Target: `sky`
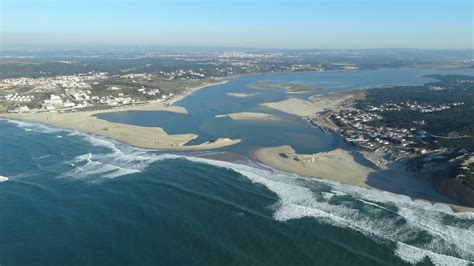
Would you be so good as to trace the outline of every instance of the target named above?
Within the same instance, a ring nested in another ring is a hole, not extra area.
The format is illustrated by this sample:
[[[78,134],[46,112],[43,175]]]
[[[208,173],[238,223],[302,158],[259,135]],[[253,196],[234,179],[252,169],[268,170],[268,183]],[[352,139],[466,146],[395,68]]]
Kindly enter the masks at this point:
[[[2,47],[20,45],[152,45],[269,48],[335,48],[339,49],[380,48],[404,48],[459,49],[473,48],[473,0],[288,0],[86,0],[0,0],[0,43]]]

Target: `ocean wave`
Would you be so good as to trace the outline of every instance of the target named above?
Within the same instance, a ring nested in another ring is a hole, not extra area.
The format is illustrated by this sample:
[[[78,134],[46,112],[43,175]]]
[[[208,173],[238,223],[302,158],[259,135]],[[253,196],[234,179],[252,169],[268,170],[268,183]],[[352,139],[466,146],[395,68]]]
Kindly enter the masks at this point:
[[[46,133],[46,134],[51,133],[55,133],[67,131],[66,129],[63,129],[51,127],[40,123],[29,122],[25,122],[14,120],[5,119],[1,119],[1,120],[6,121],[11,124],[13,124],[19,128],[20,128],[27,132],[31,132]]]
[[[63,176],[86,180],[95,181],[106,179],[110,179],[122,176],[141,172],[152,163],[168,159],[177,158],[177,156],[170,154],[156,154],[152,153],[148,150],[139,149],[110,140],[96,136],[78,132],[73,132],[72,134],[80,136],[94,146],[106,148],[107,151],[83,154],[75,157],[74,160],[66,162],[74,168],[69,171],[65,172]]]
[[[474,260],[474,229],[473,223],[466,228],[445,223],[445,219],[466,219],[474,222],[474,213],[453,213],[449,207],[443,204],[431,204],[425,201],[413,200],[408,197],[386,192],[329,182],[313,180],[309,182],[299,181],[306,178],[278,171],[200,158],[183,157],[194,162],[204,163],[233,170],[247,177],[253,182],[261,184],[278,195],[279,199],[273,215],[276,220],[285,221],[307,217],[313,217],[323,222],[329,222],[333,225],[352,229],[376,240],[397,243],[396,255],[408,262],[419,262],[427,255],[435,265],[465,265],[469,261]],[[420,233],[430,234],[430,239],[417,244],[406,244],[412,243]],[[317,189],[319,182],[330,185],[331,189],[327,191]],[[346,204],[338,204],[330,202],[337,198]],[[314,187],[305,185],[314,183]],[[360,208],[356,202],[363,205]]]
[[[141,172],[153,163],[170,159],[185,159],[189,161],[232,170],[246,177],[253,182],[264,186],[276,194],[280,200],[274,206],[273,218],[279,221],[285,221],[307,217],[313,217],[321,222],[357,231],[377,241],[393,243],[396,249],[393,253],[408,263],[416,263],[428,256],[435,265],[451,264],[462,265],[474,260],[474,213],[455,213],[445,204],[433,204],[420,200],[413,200],[409,197],[391,193],[342,184],[335,182],[311,179],[279,171],[260,165],[245,165],[196,157],[172,154],[160,154],[154,151],[132,147],[112,140],[76,131],[69,131],[71,135],[79,135],[93,146],[105,148],[105,151],[83,154],[76,157],[70,163],[72,168],[63,175],[70,177],[94,181],[108,179]],[[19,127],[35,130],[45,130],[50,133],[57,131],[42,125],[32,127],[29,123],[17,122]],[[463,226],[455,222],[447,223],[448,220],[464,220]],[[430,235],[420,240],[416,238],[421,234]]]
[[[74,163],[70,163],[72,169],[62,174],[65,177],[70,177],[78,179],[87,179],[96,181],[98,176],[101,179],[109,179],[114,178],[125,175],[137,173],[141,172],[139,169],[127,168],[112,164],[94,160],[92,160],[92,153],[87,153],[89,154],[80,155],[75,158]],[[85,162],[84,164],[80,164],[81,162]]]
[[[432,252],[428,250],[421,249],[410,245],[405,244],[401,242],[397,242],[397,247],[394,253],[404,261],[411,264],[415,264],[419,263],[423,261],[425,257],[429,257],[432,263],[436,265],[470,265],[472,262],[462,259],[457,258],[450,256],[442,255]]]
[[[445,204],[433,204],[420,200],[413,200],[409,197],[382,191],[368,189],[326,181],[321,181],[279,171],[270,168],[257,165],[245,165],[196,157],[171,154],[157,154],[151,151],[132,147],[92,136],[86,135],[90,143],[94,145],[109,148],[110,152],[101,154],[85,154],[77,157],[76,161],[87,161],[81,170],[75,170],[71,174],[79,177],[82,173],[86,177],[97,176],[103,178],[112,178],[132,173],[140,172],[152,163],[169,159],[185,159],[189,161],[232,170],[246,177],[255,183],[262,184],[277,195],[280,200],[275,204],[273,216],[275,220],[284,221],[306,217],[312,217],[336,226],[352,229],[376,240],[397,243],[396,255],[405,260],[416,258],[416,251],[421,260],[427,255],[434,263],[456,260],[456,257],[461,257],[456,264],[464,264],[465,260],[474,260],[474,223],[465,228],[444,223],[444,219],[466,219],[474,222],[474,213],[455,213]],[[409,245],[422,232],[430,235],[430,239]],[[333,203],[334,200],[343,201],[344,205]]]

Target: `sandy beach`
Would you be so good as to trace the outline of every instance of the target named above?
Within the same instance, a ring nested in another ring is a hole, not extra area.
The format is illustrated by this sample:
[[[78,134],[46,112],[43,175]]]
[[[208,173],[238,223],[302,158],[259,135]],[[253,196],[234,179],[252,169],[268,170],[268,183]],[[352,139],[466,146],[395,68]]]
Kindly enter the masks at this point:
[[[396,162],[392,162],[384,159],[382,151],[368,154],[364,152],[359,153],[354,150],[342,148],[338,148],[332,151],[313,154],[297,154],[294,149],[289,146],[280,146],[256,149],[253,153],[253,157],[259,162],[275,169],[304,176],[327,180],[335,181],[340,183],[358,186],[366,188],[388,191],[393,193],[407,195],[415,199],[421,199],[432,203],[433,204],[439,202],[447,204],[456,212],[474,212],[474,208],[467,207],[454,204],[450,199],[436,191],[430,184],[422,180],[416,178],[414,174],[405,169],[403,164]],[[366,164],[360,162],[366,160]]]
[[[64,113],[49,112],[27,113],[6,113],[0,114],[0,118],[30,122],[35,122],[61,128],[77,130],[107,137],[137,147],[154,149],[187,151],[216,149],[239,143],[239,139],[220,138],[215,140],[195,145],[185,145],[189,142],[197,138],[199,136],[191,133],[171,135],[167,134],[165,130],[159,127],[145,127],[123,124],[109,122],[98,118],[94,116],[103,113],[129,111],[161,111],[179,113],[186,115],[187,111],[184,107],[172,106],[172,104],[199,89],[210,86],[221,84],[228,81],[222,81],[224,82],[208,84],[204,86],[188,89],[185,94],[176,96],[171,100],[164,102],[149,103],[132,106],[127,106],[110,109],[95,111],[76,112]]]
[[[343,145],[344,148],[338,148],[332,151],[313,154],[297,154],[291,146],[285,146],[262,148],[253,151],[253,157],[259,162],[279,170],[295,173],[299,175],[335,181],[346,184],[387,191],[429,201],[433,203],[438,202],[447,203],[455,211],[474,211],[474,209],[454,204],[451,199],[437,191],[431,182],[417,178],[416,174],[407,170],[403,163],[386,159],[384,150],[364,151],[353,148],[348,145]],[[328,118],[333,111],[338,111],[342,109],[350,109],[354,100],[365,96],[365,90],[357,90],[355,91],[343,92],[310,97],[306,100],[293,98],[282,101],[262,104],[262,106],[298,116],[307,120],[317,127],[333,131],[339,130]]]
[[[256,120],[273,121],[277,121],[281,119],[276,116],[271,114],[264,113],[250,112],[241,112],[237,113],[233,113],[225,115],[217,116],[218,117],[226,117],[230,118],[234,120]]]
[[[262,106],[273,109],[283,112],[302,117],[306,117],[330,110],[338,110],[342,108],[346,108],[353,100],[359,97],[363,97],[365,91],[352,91],[346,92],[329,94],[318,96],[313,96],[306,100],[295,98],[291,98],[278,102],[272,102],[261,104]]]
[[[253,154],[256,160],[264,164],[283,171],[295,173],[299,175],[319,178],[336,181],[342,183],[364,187],[369,187],[366,183],[369,173],[374,172],[374,170],[356,163],[353,157],[346,150],[338,149],[328,152],[312,154],[297,154],[294,149],[289,146],[274,147],[257,149]]]

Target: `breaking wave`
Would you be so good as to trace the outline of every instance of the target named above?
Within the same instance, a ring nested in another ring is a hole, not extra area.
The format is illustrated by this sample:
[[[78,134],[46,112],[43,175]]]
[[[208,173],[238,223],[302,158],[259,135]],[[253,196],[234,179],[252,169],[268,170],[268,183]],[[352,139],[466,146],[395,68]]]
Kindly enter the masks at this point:
[[[105,148],[105,152],[88,153],[77,156],[69,162],[71,169],[65,172],[63,176],[95,181],[108,179],[126,175],[140,173],[153,163],[171,159],[182,159],[194,162],[232,170],[246,177],[253,182],[264,186],[278,196],[278,202],[273,205],[273,218],[279,221],[285,221],[307,217],[315,218],[320,222],[350,229],[373,239],[393,246],[395,255],[409,263],[421,262],[427,257],[434,263],[440,265],[467,265],[474,260],[474,213],[455,213],[445,204],[433,204],[420,200],[413,200],[409,197],[391,193],[341,184],[334,182],[311,179],[275,170],[259,164],[246,165],[176,154],[161,154],[154,151],[132,147],[105,138],[70,130],[69,135],[79,135],[93,146]],[[21,122],[14,122],[20,127],[33,130],[39,130],[46,133],[57,132],[45,126],[39,126]]]
[[[381,242],[388,242],[395,245],[395,254],[405,261],[411,263],[421,262],[426,256],[434,263],[438,265],[467,265],[474,260],[474,213],[453,213],[449,206],[441,204],[432,204],[391,193],[345,185],[334,182],[319,181],[281,172],[271,169],[259,168],[226,162],[222,162],[199,158],[186,157],[187,160],[231,169],[247,177],[253,182],[261,184],[278,195],[279,201],[275,206],[273,217],[281,222],[306,217],[312,217],[332,225],[349,228]],[[459,221],[463,221],[464,226],[459,225]],[[419,237],[425,235],[429,237]]]
[[[14,120],[4,119],[0,119],[8,122],[22,129],[27,132],[34,131],[32,132],[47,133],[53,133],[64,132],[68,130],[58,128],[50,127],[49,126],[38,123],[29,122],[25,122]]]

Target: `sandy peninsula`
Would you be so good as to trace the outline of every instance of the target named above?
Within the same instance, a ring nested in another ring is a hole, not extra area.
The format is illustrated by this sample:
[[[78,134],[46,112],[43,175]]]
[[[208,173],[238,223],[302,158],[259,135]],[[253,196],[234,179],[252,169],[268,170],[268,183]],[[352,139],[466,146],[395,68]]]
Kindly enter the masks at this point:
[[[310,101],[294,98],[289,98],[289,99],[278,102],[263,103],[262,106],[280,111],[298,116],[305,117],[324,110],[324,107],[317,105]]]
[[[236,113],[232,113],[226,115],[216,116],[217,118],[222,117],[226,117],[230,118],[234,120],[258,120],[273,121],[277,121],[281,119],[276,116],[271,114],[264,113],[250,112],[240,112]]]
[[[361,153],[363,160],[367,160],[368,165],[360,163],[360,158],[356,159],[357,153],[348,149],[338,148],[332,151],[313,154],[297,154],[294,149],[289,146],[280,146],[278,147],[261,148],[254,151],[253,156],[257,161],[278,170],[294,173],[303,176],[318,178],[361,187],[386,191],[399,194],[407,195],[413,198],[426,200],[432,203],[441,202],[447,204],[456,212],[474,212],[474,208],[462,206],[455,204],[445,196],[439,193],[422,180],[418,179],[410,172],[406,170],[402,164],[385,160],[382,152]]]
[[[103,113],[134,110],[161,111],[180,113],[186,116],[187,112],[183,107],[173,106],[167,106],[162,103],[151,103],[134,106],[117,108],[106,110],[81,112],[61,113],[48,112],[30,113],[18,113],[0,114],[0,117],[8,119],[40,123],[61,128],[72,129],[95,134],[111,138],[137,147],[170,150],[203,150],[220,148],[241,142],[238,139],[234,140],[223,138],[197,145],[184,145],[198,137],[196,134],[185,134],[169,135],[161,127],[145,127],[123,124],[109,122],[98,118],[94,116]]]
[[[267,165],[279,170],[295,173],[299,175],[331,180],[347,184],[355,185],[363,187],[369,187],[366,183],[368,175],[375,170],[358,164],[353,157],[348,151],[341,149],[337,149],[327,152],[312,154],[297,154],[294,149],[289,146],[274,147],[257,149],[253,154],[256,160]]]
[[[259,94],[257,93],[227,93],[227,95],[234,97],[241,98],[245,98],[255,96]]]
[[[302,99],[295,98],[291,98],[278,102],[273,102],[265,103],[261,104],[262,106],[273,109],[283,112],[302,117],[307,117],[319,113],[331,110],[338,110],[342,108],[346,108],[354,99],[364,96],[364,91],[350,91],[352,92],[336,93],[319,96],[313,96],[306,100]]]

